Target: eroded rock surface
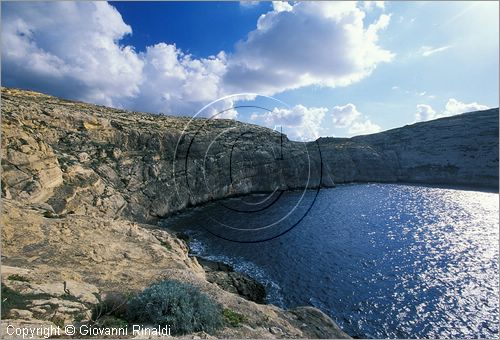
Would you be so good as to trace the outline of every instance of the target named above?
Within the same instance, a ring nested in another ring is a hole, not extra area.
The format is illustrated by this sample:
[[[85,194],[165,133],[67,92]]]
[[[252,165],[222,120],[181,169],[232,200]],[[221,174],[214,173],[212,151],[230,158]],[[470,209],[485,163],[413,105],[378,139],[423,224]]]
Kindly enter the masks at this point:
[[[280,134],[269,129],[228,120],[211,120],[151,115],[62,100],[38,93],[2,88],[2,196],[28,203],[47,203],[48,213],[58,216],[71,213],[76,215],[118,217],[141,222],[150,222],[190,206],[224,197],[252,192],[334,185],[338,183],[371,181],[455,184],[498,188],[498,109],[465,114],[351,139],[321,138],[317,142],[303,143],[293,142],[284,137],[282,147]]]
[[[215,283],[224,290],[237,294],[247,299],[261,304],[265,302],[266,294],[265,287],[254,279],[244,274],[237,272],[230,266],[223,263],[205,260],[206,259],[197,258],[198,263],[203,267],[206,273],[207,281]]]

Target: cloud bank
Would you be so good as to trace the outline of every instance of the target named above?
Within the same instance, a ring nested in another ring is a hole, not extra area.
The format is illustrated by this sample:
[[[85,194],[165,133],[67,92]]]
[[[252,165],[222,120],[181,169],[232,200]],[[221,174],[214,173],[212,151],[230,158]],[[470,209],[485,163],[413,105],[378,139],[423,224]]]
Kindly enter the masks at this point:
[[[366,13],[353,2],[299,2],[293,6],[285,2],[276,2],[273,10],[261,16],[257,23],[257,29],[249,33],[246,39],[237,43],[235,53],[228,59],[227,70],[224,76],[224,85],[228,91],[237,92],[241,90],[243,85],[247,91],[256,92],[270,95],[292,89],[313,85],[333,87],[349,85],[362,79],[370,74],[379,63],[392,61],[393,54],[377,45],[379,32],[387,26],[390,20],[389,15],[381,14],[375,22],[365,27],[363,21]]]
[[[4,85],[29,88],[68,98],[73,98],[95,103],[109,105],[118,105],[123,99],[137,97],[141,95],[139,86],[144,76],[143,72],[144,60],[129,46],[123,46],[118,43],[122,37],[132,32],[131,27],[123,22],[121,15],[115,8],[104,2],[55,2],[47,3],[32,2],[28,3],[2,3],[2,76]]]
[[[430,105],[424,104],[418,104],[417,109],[415,115],[415,121],[417,122],[424,121],[446,117],[468,112],[488,109],[489,107],[485,105],[479,104],[477,102],[467,103],[461,102],[454,98],[450,98],[447,102],[443,111],[438,114]]]
[[[271,10],[260,17],[254,30],[248,33],[246,38],[237,43],[233,53],[220,52],[216,55],[203,58],[195,58],[171,44],[160,42],[139,53],[131,46],[123,46],[120,41],[132,31],[115,8],[106,2],[54,2],[42,3],[28,2],[20,3],[8,2],[2,4],[2,64],[4,85],[32,89],[64,97],[105,105],[145,111],[184,115],[191,115],[208,102],[232,93],[253,92],[269,95],[310,85],[334,87],[348,85],[366,77],[381,63],[392,61],[393,54],[378,45],[379,32],[389,24],[390,16],[381,13],[371,24],[364,25],[365,11],[382,7],[383,3],[361,4],[354,2],[301,2],[291,5],[285,2],[275,2]],[[321,115],[313,109],[294,108],[294,110],[306,115],[313,110],[315,117]]]
[[[349,103],[343,106],[336,106],[330,109],[323,107],[306,107],[302,105],[297,105],[290,109],[275,108],[271,111],[260,114],[253,114],[250,118],[250,122],[267,126],[271,128],[278,126],[283,127],[283,131],[287,134],[289,138],[296,140],[313,140],[324,134],[325,120],[331,120],[334,128],[345,128],[350,135],[370,134],[381,131],[381,127],[373,122],[357,110],[356,105]]]

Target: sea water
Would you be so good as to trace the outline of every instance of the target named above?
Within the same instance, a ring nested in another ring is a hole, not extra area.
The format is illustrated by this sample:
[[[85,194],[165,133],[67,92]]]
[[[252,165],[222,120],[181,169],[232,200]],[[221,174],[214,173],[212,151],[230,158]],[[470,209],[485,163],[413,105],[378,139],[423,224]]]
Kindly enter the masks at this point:
[[[228,199],[197,208],[162,222],[166,227],[187,232],[191,237],[190,247],[193,254],[233,265],[236,270],[249,274],[266,286],[268,302],[287,308],[305,305],[315,306],[331,316],[345,332],[354,337],[373,338],[485,338],[498,337],[499,315],[499,193],[410,185],[388,184],[354,184],[329,189],[273,193],[272,197],[264,194]]]

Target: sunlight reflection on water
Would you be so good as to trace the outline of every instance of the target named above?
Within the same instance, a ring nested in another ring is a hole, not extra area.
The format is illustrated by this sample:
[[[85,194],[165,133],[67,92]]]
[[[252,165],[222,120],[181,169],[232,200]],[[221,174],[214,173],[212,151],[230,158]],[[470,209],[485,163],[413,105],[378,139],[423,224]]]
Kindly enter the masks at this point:
[[[499,195],[494,193],[407,185],[383,184],[342,185],[334,189],[322,190],[310,214],[304,219],[299,227],[277,239],[259,244],[237,244],[215,238],[202,230],[207,222],[207,214],[230,218],[243,224],[253,223],[249,219],[266,219],[271,214],[281,214],[288,209],[287,202],[294,202],[297,193],[287,193],[274,211],[265,214],[238,218],[210,206],[164,222],[168,227],[185,229],[188,224],[200,245],[198,254],[236,264],[245,262],[244,270],[267,284],[269,302],[288,307],[311,304],[321,309],[333,317],[346,332],[353,336],[383,338],[429,337],[456,338],[498,337],[499,279],[498,259],[499,255]]]

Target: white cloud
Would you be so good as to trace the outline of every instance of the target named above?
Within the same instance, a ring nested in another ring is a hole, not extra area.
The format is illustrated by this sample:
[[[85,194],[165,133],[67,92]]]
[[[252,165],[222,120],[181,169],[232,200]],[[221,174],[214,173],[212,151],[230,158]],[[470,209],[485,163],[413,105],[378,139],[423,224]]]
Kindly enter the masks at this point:
[[[122,46],[117,43],[122,37],[132,32],[131,27],[125,24],[117,10],[105,2],[64,2],[42,3],[2,3],[2,59],[3,81],[11,86],[25,87],[62,96],[108,105],[119,105],[121,98],[131,98],[139,94],[139,85],[142,80],[143,61],[130,46]]]
[[[254,7],[258,5],[259,3],[259,1],[244,0],[239,2],[240,6],[244,7],[245,8]]]
[[[262,15],[258,20],[257,29],[249,33],[246,39],[237,44],[235,53],[228,60],[228,70],[224,77],[224,84],[228,92],[238,92],[242,90],[267,94],[272,94],[310,85],[316,85],[333,87],[345,86],[358,81],[367,76],[381,63],[391,61],[394,55],[378,45],[378,35],[389,23],[391,17],[385,14],[380,15],[376,21],[365,27],[364,23],[365,13],[353,2],[299,2],[293,5],[281,2],[274,5],[274,10]]]
[[[475,111],[488,109],[489,107],[485,105],[479,104],[477,102],[467,103],[461,102],[453,98],[450,98],[445,105],[445,109],[441,113],[437,113],[431,106],[424,104],[417,104],[417,111],[415,115],[415,121],[417,122],[430,120],[450,116],[460,114],[462,113]]]
[[[423,104],[418,104],[417,107],[417,111],[415,115],[415,119],[417,122],[431,120],[436,118],[436,113],[434,109],[429,105]]]
[[[277,12],[290,11],[292,11],[293,7],[294,6],[290,5],[287,1],[274,1],[272,2],[273,8],[273,10]]]
[[[290,109],[282,108],[274,108],[271,112],[267,112],[260,114],[255,113],[251,116],[251,120],[256,123],[272,128],[276,126],[283,126],[283,133],[287,134],[290,139],[297,140],[312,140],[318,138],[321,134],[321,124],[328,110],[327,108],[321,107],[314,107],[308,108],[302,105],[297,105]]]
[[[420,50],[421,55],[425,57],[427,57],[433,55],[433,54],[445,51],[452,47],[451,45],[445,45],[447,46],[443,46],[435,48],[434,48],[430,46],[422,46],[422,48]]]
[[[485,105],[479,104],[476,102],[468,103],[464,103],[457,100],[453,98],[450,98],[446,104],[445,106],[445,110],[443,114],[447,116],[454,115],[467,112],[482,110],[488,109],[489,107]]]
[[[144,111],[159,112],[177,115],[192,115],[209,102],[235,92],[254,92],[268,95],[310,85],[335,87],[348,85],[367,76],[381,63],[392,61],[393,54],[378,45],[379,34],[389,24],[390,16],[382,13],[372,22],[367,24],[362,4],[350,2],[273,2],[273,9],[260,17],[256,28],[237,44],[234,54],[222,52],[206,58],[195,58],[171,44],[159,42],[138,53],[131,47],[119,43],[124,36],[132,33],[132,28],[124,22],[119,12],[107,2],[53,2],[45,3],[22,2],[2,4],[2,64],[4,85],[25,87],[63,97]],[[273,115],[259,118],[272,122],[280,119],[294,131],[292,138],[315,138],[321,134],[322,123],[329,109],[298,105],[290,109],[273,111]],[[367,120],[362,121],[353,103],[332,108],[332,121],[354,131],[374,130],[376,125]],[[235,100],[229,99],[217,103],[206,116],[231,106]],[[238,115],[234,109],[219,116],[233,118]]]
[[[379,132],[382,130],[380,126],[372,122],[368,119],[367,119],[363,121],[358,121],[354,122],[348,130],[350,134],[355,135],[361,135],[374,133]]]
[[[383,1],[364,1],[363,3],[363,7],[364,9],[369,11],[374,9],[375,8],[385,9],[385,2]]]
[[[332,109],[331,113],[333,120],[334,127],[344,128],[350,126],[357,119],[362,115],[358,112],[354,104],[349,103],[343,106],[336,106]]]
[[[344,129],[348,136],[373,133],[381,131],[381,127],[370,120],[359,112],[354,104],[350,103],[342,106],[336,106],[330,110],[324,107],[313,107],[309,108],[302,105],[297,105],[290,109],[274,108],[271,112],[257,113],[252,114],[249,121],[272,128],[279,126],[283,126],[283,131],[291,140],[313,140],[324,134],[325,120],[330,119],[333,123],[333,128]]]
[[[429,94],[427,91],[418,91],[405,89],[398,86],[392,86],[391,90],[397,91],[410,95],[421,97],[426,97],[430,99],[433,99],[437,97],[434,95]]]
[[[225,71],[226,65],[226,56],[222,52],[215,56],[199,59],[195,59],[179,50],[176,46],[162,43],[147,47],[146,52],[140,55],[144,63],[143,75],[146,80],[139,86],[139,93],[130,104],[134,109],[155,112],[159,111],[164,113],[176,115],[192,115],[203,106],[202,103],[208,103],[222,96],[221,87],[221,77]]]
[[[335,106],[331,111],[331,115],[333,122],[333,128],[346,128],[349,135],[357,135],[375,133],[381,131],[381,127],[374,123],[360,112],[359,112],[354,104],[350,103],[343,106]]]

